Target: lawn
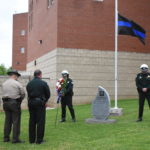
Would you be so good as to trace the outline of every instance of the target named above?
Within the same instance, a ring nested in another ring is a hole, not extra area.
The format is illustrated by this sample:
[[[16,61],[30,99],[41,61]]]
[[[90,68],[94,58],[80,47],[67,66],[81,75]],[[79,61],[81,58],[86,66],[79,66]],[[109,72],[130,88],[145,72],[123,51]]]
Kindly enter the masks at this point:
[[[71,122],[70,114],[67,112],[67,123],[60,123],[58,122],[56,128],[55,127],[54,122],[56,114],[56,110],[47,110],[46,130],[45,134],[45,138],[46,142],[40,145],[33,144],[29,144],[28,139],[28,120],[29,116],[28,111],[22,111],[21,134],[21,139],[26,141],[24,144],[18,144],[4,143],[2,142],[3,138],[3,133],[4,113],[0,111],[0,150],[150,150],[150,112],[147,103],[145,105],[145,109],[144,113],[143,122],[137,123],[135,121],[137,118],[137,112],[138,104],[137,100],[123,100],[119,102],[119,107],[122,108],[124,112],[122,116],[113,117],[109,117],[117,120],[117,122],[113,124],[89,124],[85,123],[85,119],[91,117],[91,105],[74,106],[77,118],[77,122],[75,123]],[[58,120],[60,119],[60,108],[59,111],[59,116]],[[111,105],[114,106],[114,104]]]

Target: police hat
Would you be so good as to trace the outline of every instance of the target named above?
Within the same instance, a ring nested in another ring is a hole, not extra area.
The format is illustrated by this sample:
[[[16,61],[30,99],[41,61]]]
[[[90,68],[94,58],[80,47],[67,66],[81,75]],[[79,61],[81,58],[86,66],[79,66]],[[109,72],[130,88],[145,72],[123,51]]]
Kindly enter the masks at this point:
[[[18,76],[18,77],[22,75],[20,74],[19,74],[17,70],[11,70],[6,73],[10,76],[14,74]]]
[[[149,68],[147,64],[142,64],[140,67],[141,70],[143,68],[148,69]]]
[[[64,70],[60,73],[63,74],[68,74],[69,76],[69,72],[67,70]]]

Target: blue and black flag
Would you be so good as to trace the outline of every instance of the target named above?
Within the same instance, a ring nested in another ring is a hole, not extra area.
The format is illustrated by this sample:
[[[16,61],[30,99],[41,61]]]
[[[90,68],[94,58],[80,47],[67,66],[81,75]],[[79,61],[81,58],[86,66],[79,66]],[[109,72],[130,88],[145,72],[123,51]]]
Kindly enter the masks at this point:
[[[128,19],[124,17],[119,14],[118,15],[118,34],[125,35],[129,35],[134,36],[139,38],[141,42],[145,45],[145,43],[146,33],[144,29],[133,21]]]

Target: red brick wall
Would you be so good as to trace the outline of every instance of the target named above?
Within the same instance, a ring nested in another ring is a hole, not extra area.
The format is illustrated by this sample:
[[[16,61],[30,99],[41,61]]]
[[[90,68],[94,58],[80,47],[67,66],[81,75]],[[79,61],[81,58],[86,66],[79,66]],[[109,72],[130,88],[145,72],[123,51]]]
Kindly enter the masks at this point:
[[[76,48],[106,50],[113,50],[114,48],[114,4],[115,0],[104,0],[104,2],[96,2],[93,0],[59,0],[58,7],[58,47],[67,48]],[[136,0],[134,3],[133,0],[119,0],[119,12],[123,15],[133,20],[139,24],[146,29],[147,33],[146,46],[144,46],[137,38],[128,36],[119,36],[119,50],[122,51],[146,52],[150,52],[150,25],[149,27],[150,21],[149,17],[150,15],[150,6],[148,0]]]
[[[104,0],[104,2],[96,2],[93,0],[53,0],[54,2],[49,9],[47,6],[47,0],[33,0],[33,6],[32,8],[30,4],[29,18],[32,14],[32,28],[29,32],[28,45],[28,49],[29,49],[27,58],[28,62],[29,62],[43,55],[57,47],[64,48],[77,48],[86,49],[109,50],[114,50],[114,27],[115,29],[114,20],[114,4],[115,0]],[[148,0],[137,0],[134,3],[133,0],[119,0],[119,12],[124,16],[128,18],[132,19],[146,29],[147,33],[146,46],[143,45],[138,39],[134,37],[126,36],[119,35],[118,42],[119,40],[119,51],[144,52],[149,52],[150,46],[150,28],[149,24],[150,22],[149,18],[150,14],[150,6]],[[38,40],[42,40],[42,44],[38,44]],[[29,2],[31,5],[32,0],[29,0]]]
[[[33,6],[29,11],[29,18],[31,15],[33,16],[32,21],[32,28],[29,32],[28,45],[28,49],[29,49],[27,58],[29,62],[43,55],[57,47],[57,0],[54,0],[54,3],[48,8],[47,4],[47,0],[37,0],[39,1],[34,0],[33,2]],[[37,43],[39,42],[37,41],[42,40],[42,44]],[[31,4],[32,0],[29,0],[29,4]],[[31,5],[30,6],[31,8]]]
[[[28,13],[24,13],[20,14],[17,14],[13,15],[13,40],[12,45],[13,43],[12,58],[12,67],[13,69],[22,70],[26,70],[26,65],[27,49],[27,34],[28,18]],[[21,53],[20,51],[20,47],[21,48],[24,47],[25,49],[25,53]],[[23,37],[21,34],[21,30],[25,30],[25,34]],[[16,63],[18,62],[19,64]]]
[[[71,48],[95,49],[105,50],[109,50],[113,49],[114,45],[114,0],[104,0],[104,2],[96,2],[93,0],[59,0],[58,7],[58,47]]]

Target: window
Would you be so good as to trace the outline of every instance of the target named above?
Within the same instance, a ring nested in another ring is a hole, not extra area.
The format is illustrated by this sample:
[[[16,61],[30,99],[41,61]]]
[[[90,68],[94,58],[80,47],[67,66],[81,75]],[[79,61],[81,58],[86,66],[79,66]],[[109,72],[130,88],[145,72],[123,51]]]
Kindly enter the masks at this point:
[[[33,13],[29,14],[29,31],[31,31],[33,26]]]
[[[20,34],[21,36],[25,36],[26,32],[25,30],[21,30]]]
[[[20,63],[21,62],[16,62],[16,65],[19,65]]]
[[[38,43],[41,44],[44,42],[42,40],[38,40]]]
[[[47,5],[49,9],[52,4],[53,4],[54,0],[47,0]]]
[[[19,49],[21,50],[20,51],[22,54],[25,53],[25,48],[23,47]]]
[[[29,29],[29,33],[32,29],[33,19],[33,0],[30,0],[29,3],[29,21],[28,25]]]
[[[33,10],[33,0],[31,0],[29,6],[29,12],[32,12]]]

